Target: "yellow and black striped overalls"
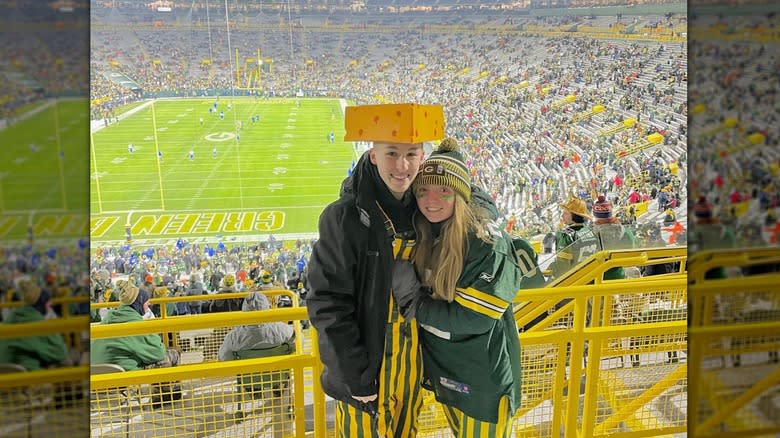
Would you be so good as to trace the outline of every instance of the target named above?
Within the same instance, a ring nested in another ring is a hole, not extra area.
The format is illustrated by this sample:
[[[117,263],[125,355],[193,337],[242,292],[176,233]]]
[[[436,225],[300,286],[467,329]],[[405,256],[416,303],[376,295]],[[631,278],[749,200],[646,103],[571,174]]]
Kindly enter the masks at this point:
[[[378,390],[378,415],[374,417],[343,401],[338,401],[336,408],[336,420],[337,438],[378,438],[382,437],[405,438],[415,438],[417,431],[417,422],[423,401],[420,384],[422,368],[418,339],[418,328],[415,320],[405,321],[391,294],[385,332],[384,357],[380,372]],[[414,247],[414,240],[403,240],[396,237],[393,242],[393,255],[395,260],[410,260]]]

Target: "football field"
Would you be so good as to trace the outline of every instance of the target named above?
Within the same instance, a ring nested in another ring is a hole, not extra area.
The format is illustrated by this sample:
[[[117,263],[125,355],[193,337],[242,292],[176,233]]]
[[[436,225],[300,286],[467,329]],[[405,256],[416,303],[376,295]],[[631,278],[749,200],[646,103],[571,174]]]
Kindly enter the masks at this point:
[[[0,127],[0,219],[0,239],[7,243],[27,241],[29,228],[36,240],[51,240],[87,236],[88,185],[85,178],[88,164],[88,119],[86,109],[88,104],[85,98],[39,101],[24,109],[8,127]]]
[[[134,240],[210,237],[233,238],[272,234],[276,237],[316,233],[319,214],[326,205],[337,198],[340,185],[356,155],[353,145],[342,141],[344,135],[342,101],[338,99],[270,99],[214,97],[198,99],[157,100],[138,107],[120,117],[119,121],[93,131],[91,135],[90,184],[90,234],[93,242],[124,240],[127,225]]]

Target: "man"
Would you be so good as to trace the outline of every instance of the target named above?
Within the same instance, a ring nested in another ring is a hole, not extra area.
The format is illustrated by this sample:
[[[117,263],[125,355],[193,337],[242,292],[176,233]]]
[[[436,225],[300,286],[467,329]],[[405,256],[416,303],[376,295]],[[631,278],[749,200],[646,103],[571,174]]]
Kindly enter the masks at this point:
[[[693,225],[688,235],[688,247],[690,252],[694,253],[705,250],[721,249],[732,248],[736,246],[736,237],[732,228],[725,225],[720,222],[719,218],[714,215],[712,206],[705,196],[700,196],[693,207],[694,217]],[[715,279],[726,278],[726,272],[724,267],[716,267],[705,273],[704,279]]]
[[[373,141],[373,147],[362,155],[351,177],[344,180],[339,199],[326,207],[319,220],[319,238],[309,259],[307,306],[310,321],[317,331],[324,370],[320,377],[326,393],[337,400],[336,419],[344,436],[412,438],[416,436],[417,420],[422,404],[420,386],[421,364],[419,356],[417,324],[413,319],[405,320],[399,311],[396,298],[391,296],[396,261],[410,260],[416,237],[411,221],[416,207],[410,188],[423,158],[423,142],[441,139],[444,133],[443,109],[439,106],[408,104],[349,106],[345,112],[346,141]]]
[[[605,195],[599,195],[592,208],[594,220],[591,228],[598,242],[598,250],[611,250],[628,249],[636,247],[636,239],[630,227],[625,227],[620,223],[619,219],[613,216],[613,211],[611,203],[607,201]],[[625,273],[623,267],[612,267],[604,273],[603,279],[608,280],[621,279],[625,278]]]

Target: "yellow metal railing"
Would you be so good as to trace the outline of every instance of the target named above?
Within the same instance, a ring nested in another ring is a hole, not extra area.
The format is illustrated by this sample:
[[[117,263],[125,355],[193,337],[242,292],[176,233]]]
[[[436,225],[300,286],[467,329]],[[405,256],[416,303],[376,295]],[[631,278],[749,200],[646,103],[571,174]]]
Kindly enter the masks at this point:
[[[777,397],[780,392],[780,367],[777,362],[780,349],[780,274],[776,272],[776,266],[780,265],[780,248],[762,248],[698,253],[690,259],[690,304],[691,314],[689,331],[690,379],[688,414],[689,422],[689,437],[718,437],[777,436],[780,432]],[[718,278],[705,279],[705,274],[720,269]],[[768,273],[750,275],[745,268]],[[761,264],[771,269],[757,269]]]
[[[89,297],[85,296],[71,296],[67,297],[62,297],[52,298],[51,301],[52,306],[62,305],[62,315],[59,315],[63,318],[69,318],[71,315],[70,305],[75,304],[89,303]],[[20,307],[25,304],[23,301],[7,301],[3,302],[0,302],[0,309]]]
[[[684,296],[686,284],[683,276],[652,280],[639,279],[593,285],[538,289],[522,293],[523,299],[532,301],[572,299],[568,323],[548,330],[521,333],[523,380],[523,405],[515,420],[518,436],[599,436],[611,436],[624,432],[629,436],[645,436],[685,431],[684,409],[671,416],[660,416],[654,406],[670,393],[685,394],[686,314]],[[625,308],[620,300],[646,303],[648,307]],[[595,318],[588,315],[597,315],[595,302],[603,306],[602,314],[610,318]]]
[[[74,366],[28,371],[16,364],[0,364],[0,437],[62,437],[85,436],[89,433],[88,424],[89,368],[74,362]],[[71,359],[86,361],[85,354],[82,350],[80,341],[88,328],[88,317],[73,317],[29,323],[9,324],[0,324],[0,343],[10,339],[61,334],[70,348]]]
[[[648,280],[615,281],[597,285],[538,289],[524,292],[523,299],[530,301],[572,299],[572,323],[568,326],[521,334],[522,356],[522,404],[513,421],[514,436],[611,436],[617,434],[628,436],[646,436],[662,433],[677,433],[685,431],[685,415],[659,415],[656,406],[685,391],[686,316],[684,302],[686,280],[680,275]],[[185,433],[200,436],[213,434],[240,436],[252,428],[279,430],[301,436],[307,429],[317,437],[331,434],[324,421],[324,396],[319,385],[320,366],[314,329],[299,333],[312,350],[309,354],[299,346],[294,355],[238,361],[189,364],[178,367],[92,376],[92,433],[157,436]],[[167,333],[218,328],[272,321],[298,321],[308,317],[302,307],[253,312],[231,312],[177,317],[122,324],[92,325],[92,339],[152,333]],[[239,375],[290,369],[290,409],[278,410],[276,398],[241,389]],[[450,436],[441,408],[427,391],[420,421],[420,437]],[[315,421],[307,427],[303,396],[309,393],[304,382],[310,368]],[[627,295],[647,304],[650,308],[621,306]],[[608,319],[587,317],[597,301]],[[175,399],[168,404],[153,399],[167,393]]]
[[[612,251],[600,251],[582,261],[567,272],[547,284],[546,288],[602,283],[605,271],[615,267],[635,268],[664,263],[679,263],[679,269],[676,273],[642,278],[642,281],[653,281],[675,277],[685,277],[687,256],[686,247],[661,247],[653,248]],[[520,291],[514,305],[514,315],[519,327],[534,331],[546,329],[552,326],[571,326],[573,303],[562,303],[552,298],[535,301],[525,300],[525,291]],[[637,301],[633,295],[628,295],[618,300],[624,308],[635,307],[643,304],[648,305],[654,298],[649,296]],[[609,280],[609,283],[624,281],[636,281],[634,280]],[[612,302],[607,302],[603,308],[610,306]],[[597,303],[598,308],[602,308],[601,303]],[[533,323],[533,327],[525,327]],[[678,297],[678,301],[684,298]]]
[[[591,282],[599,283],[603,281],[603,276],[606,271],[614,267],[639,267],[657,264],[680,262],[679,274],[686,273],[687,246],[676,246],[674,247],[666,247],[618,250],[602,250],[580,262],[563,276],[554,280],[546,287],[556,287],[580,284],[587,284]]]
[[[307,419],[305,394],[309,392],[304,381],[304,369],[312,369],[311,374],[319,376],[321,369],[314,330],[307,333],[311,340],[311,353],[302,352],[300,327],[297,322],[307,317],[305,309],[294,307],[250,312],[227,312],[160,319],[129,323],[92,325],[92,339],[236,326],[277,321],[296,321],[297,341],[295,354],[265,358],[183,365],[175,367],[95,375],[90,378],[92,397],[92,434],[102,436],[207,436],[219,433],[228,436],[257,436],[257,432],[266,431],[272,436],[306,436],[306,420],[314,419],[309,428],[317,436],[326,436],[324,397],[318,378],[311,379],[312,413]]]
[[[213,325],[199,326],[193,329],[188,326],[191,315],[175,316],[168,316],[165,304],[193,301],[209,302],[217,300],[232,299],[243,299],[250,292],[237,292],[235,293],[216,294],[193,296],[181,296],[150,299],[150,304],[160,304],[160,317],[152,321],[167,320],[176,320],[176,324],[163,324],[169,329],[161,331],[164,343],[168,346],[180,349],[183,355],[183,360],[188,363],[213,362],[218,360],[218,351],[233,323],[221,327]],[[280,290],[261,291],[273,302],[273,297],[286,296],[291,299],[293,307],[298,307],[298,296],[291,290]],[[112,328],[105,328],[106,324],[93,323],[91,337],[96,340],[96,334],[101,337],[103,332],[116,330]],[[91,309],[111,308],[118,307],[120,302],[91,303]],[[294,324],[299,351],[303,348],[300,322]],[[204,317],[216,314],[215,313],[203,314]],[[207,317],[204,321],[211,321]]]

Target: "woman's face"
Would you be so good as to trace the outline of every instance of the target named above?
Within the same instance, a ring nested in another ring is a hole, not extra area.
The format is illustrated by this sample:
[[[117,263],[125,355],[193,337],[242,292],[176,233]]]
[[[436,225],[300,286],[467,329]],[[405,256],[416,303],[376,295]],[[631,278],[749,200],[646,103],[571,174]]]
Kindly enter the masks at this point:
[[[439,185],[427,184],[417,187],[415,194],[418,206],[423,215],[432,223],[438,223],[448,219],[453,215],[456,193],[452,188]]]

